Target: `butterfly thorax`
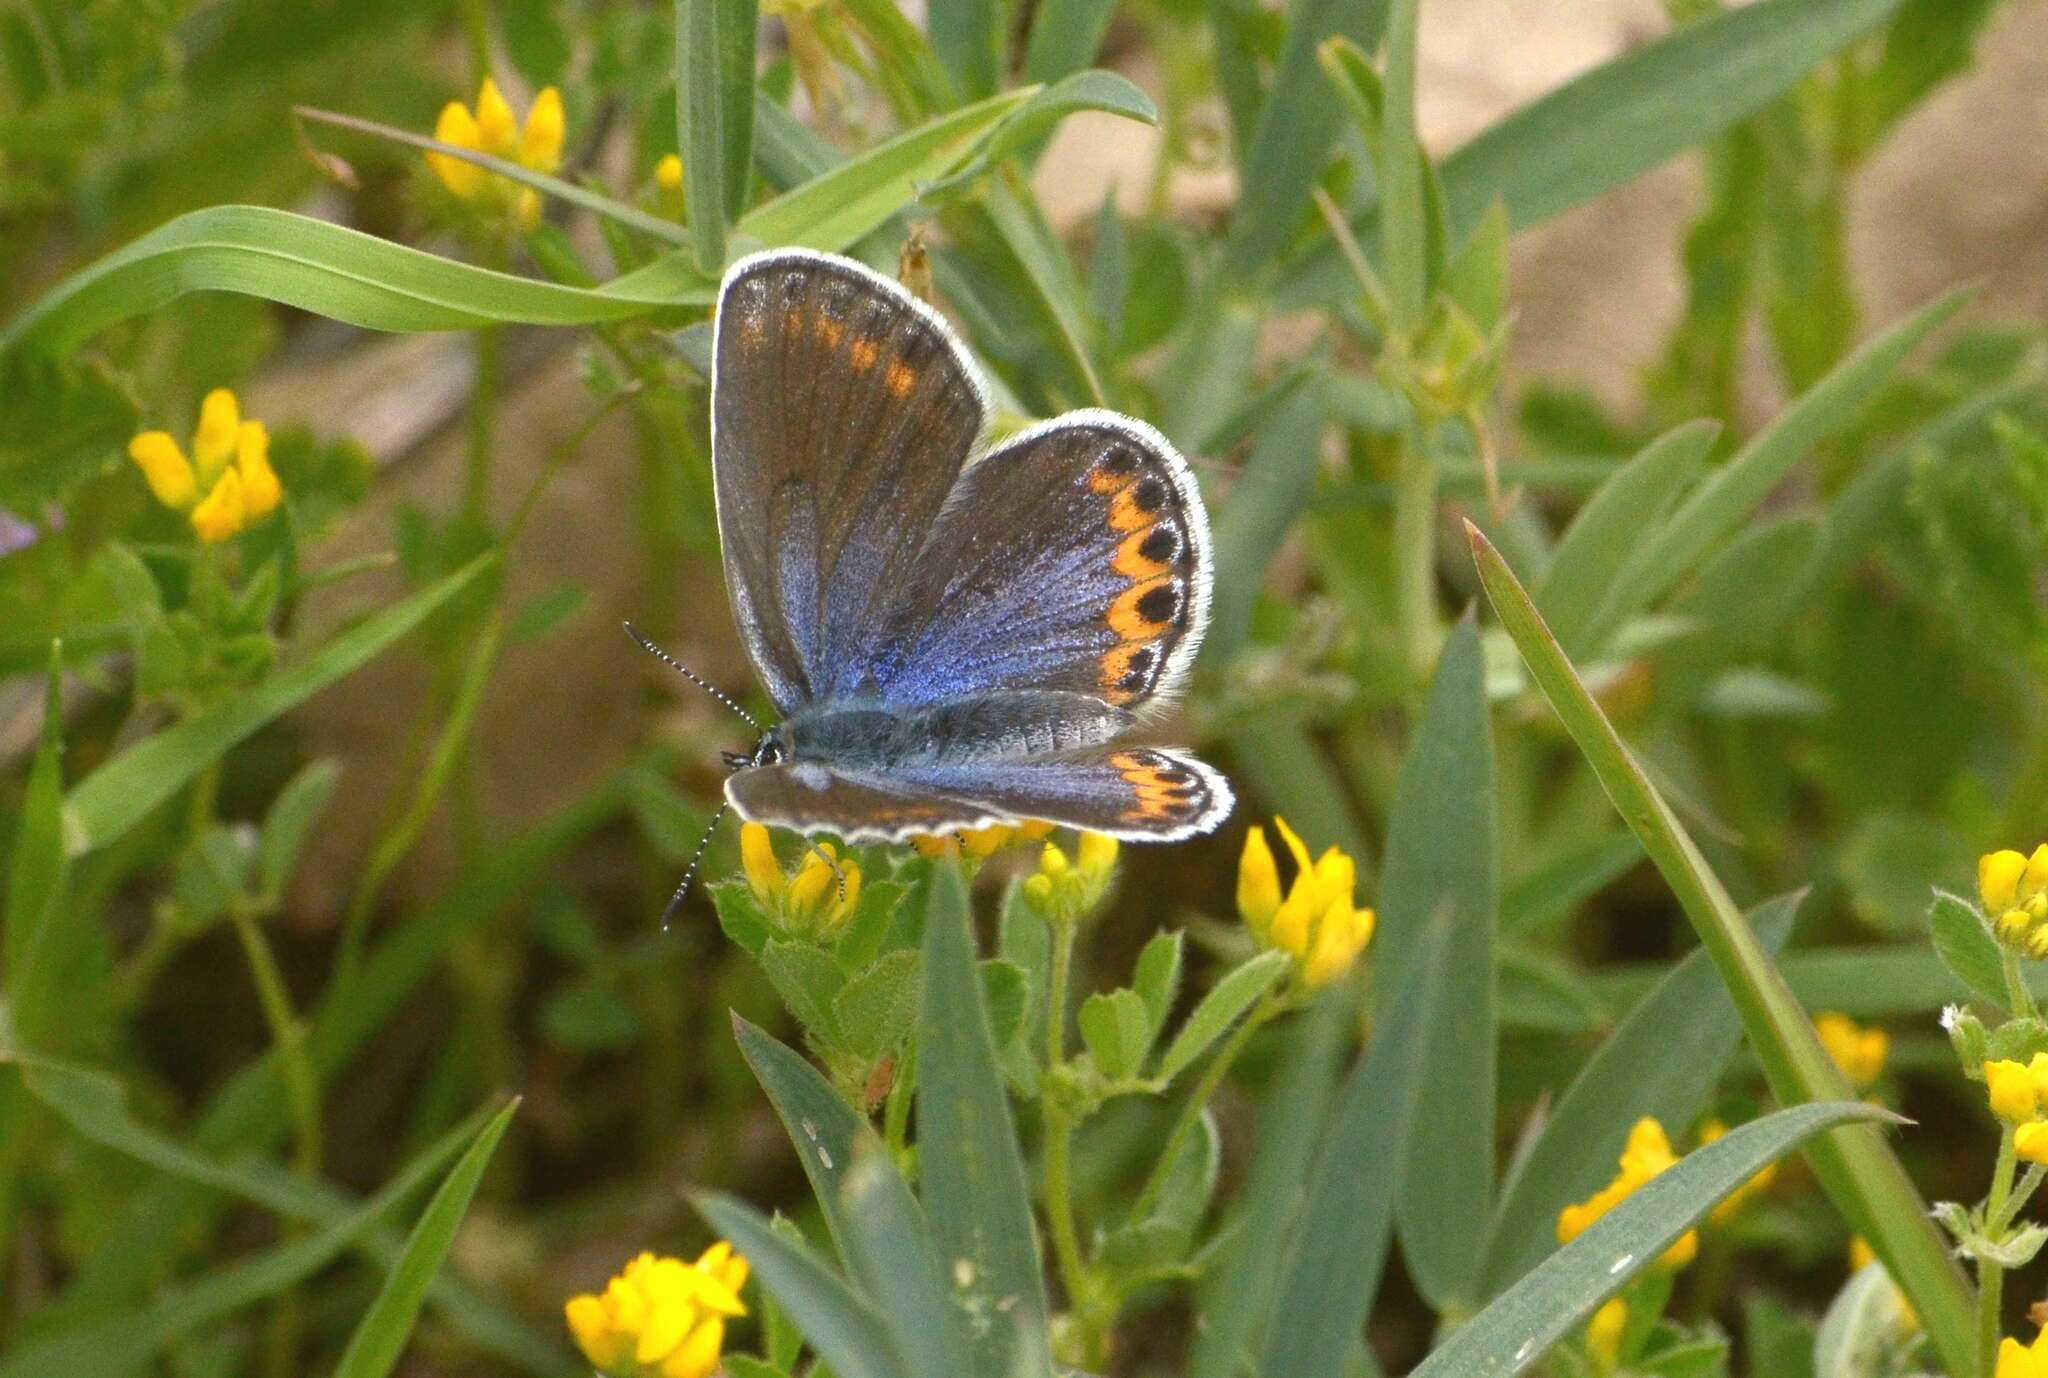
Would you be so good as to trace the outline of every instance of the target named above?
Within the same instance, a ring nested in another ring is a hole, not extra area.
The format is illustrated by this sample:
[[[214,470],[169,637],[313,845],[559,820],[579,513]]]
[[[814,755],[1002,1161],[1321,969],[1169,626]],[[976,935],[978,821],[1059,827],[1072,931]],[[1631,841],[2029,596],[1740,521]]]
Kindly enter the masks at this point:
[[[792,759],[869,769],[975,761],[1023,759],[1102,745],[1133,725],[1133,714],[1090,696],[1065,692],[1028,690],[968,697],[915,707],[890,706],[871,700],[831,700],[801,707],[777,728]]]

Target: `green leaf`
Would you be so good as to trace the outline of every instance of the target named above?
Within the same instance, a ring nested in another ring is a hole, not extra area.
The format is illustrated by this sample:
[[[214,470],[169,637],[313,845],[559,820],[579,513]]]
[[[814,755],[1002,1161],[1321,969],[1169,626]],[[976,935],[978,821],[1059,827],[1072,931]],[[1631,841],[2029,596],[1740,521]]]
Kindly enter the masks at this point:
[[[63,1000],[63,980],[69,965],[67,948],[84,935],[75,921],[89,916],[66,903],[69,868],[64,824],[61,750],[63,661],[61,643],[51,642],[38,745],[20,808],[8,870],[0,945],[12,1035],[25,1048],[43,1047]]]
[[[1445,158],[1440,166],[1448,228],[1454,239],[1463,237],[1496,199],[1505,204],[1513,229],[1525,228],[1594,198],[1745,120],[1791,89],[1801,78],[1896,10],[1902,0],[1762,0],[1715,14],[1651,43],[1636,46],[1505,117]],[[1323,243],[1292,271],[1278,304],[1283,310],[1350,292],[1350,275],[1334,245]],[[1353,218],[1361,232],[1370,228],[1378,208],[1366,204]],[[1255,186],[1248,176],[1242,200],[1249,202]],[[1315,79],[1309,71],[1298,84],[1305,88]]]
[[[914,949],[890,952],[848,979],[832,1000],[833,1021],[846,1051],[872,1062],[895,1051],[914,1027],[920,998],[921,956]]]
[[[1659,600],[1758,507],[1812,448],[1850,423],[1916,345],[1964,304],[1972,290],[1964,287],[1946,294],[1865,344],[1800,397],[1688,495],[1675,513],[1631,556],[1616,584],[1627,591],[1619,621]]]
[[[1020,1378],[1019,1365],[1029,1366],[1031,1337],[1042,1334],[1048,1315],[1024,1169],[984,1007],[972,938],[966,886],[956,863],[935,865],[915,902],[924,910],[925,993],[919,1032],[917,1104],[919,1159],[926,1199],[941,1257],[953,1261],[954,1301],[966,1315],[975,1339],[975,1372],[985,1378]]]
[[[759,960],[776,930],[745,881],[737,878],[708,886],[722,932],[742,950]]]
[[[1679,494],[1695,479],[1720,430],[1712,421],[1692,421],[1665,432],[1609,477],[1579,511],[1559,542],[1550,563],[1532,591],[1558,639],[1570,654],[1582,657],[1598,654],[1619,624],[1619,610],[1633,600],[1616,582],[1633,549],[1661,522]]]
[[[1024,58],[1024,77],[1031,82],[1052,83],[1093,63],[1114,9],[1114,0],[1046,0],[1034,7]]]
[[[1379,150],[1380,244],[1384,260],[1382,271],[1393,331],[1412,336],[1421,326],[1429,283],[1429,210],[1426,204],[1425,161],[1416,125],[1416,78],[1420,0],[1392,0],[1387,7],[1387,35],[1381,111],[1382,130]]]
[[[718,277],[725,265],[725,234],[728,223],[742,211],[751,172],[757,8],[755,0],[675,0],[678,141],[685,167],[684,197],[699,270],[707,276]]]
[[[1411,1164],[1401,1186],[1397,1217],[1404,1258],[1422,1293],[1440,1310],[1476,1300],[1480,1259],[1491,1203],[1497,1084],[1495,936],[1497,919],[1493,754],[1477,619],[1463,619],[1444,646],[1430,692],[1390,803],[1374,958],[1376,1005],[1391,1007],[1414,945],[1433,925],[1446,922],[1449,947],[1443,1000],[1425,1012],[1432,1022],[1422,1033],[1424,1077],[1432,1088],[1431,1110],[1402,1141]]]
[[[352,627],[300,661],[248,691],[146,739],[106,763],[72,789],[66,801],[68,847],[74,858],[110,844],[207,767],[262,727],[388,649],[496,564],[496,555],[484,555],[434,585]]]
[[[1413,934],[1389,990],[1395,993],[1347,1084],[1326,1146],[1305,1188],[1300,1230],[1285,1263],[1260,1372],[1274,1374],[1339,1374],[1360,1335],[1379,1283],[1400,1194],[1406,1184],[1434,1169],[1411,1151],[1415,1132],[1428,1117],[1420,1113],[1428,1086],[1431,1034],[1446,1012],[1455,1012],[1449,985],[1455,976],[1455,931],[1467,919],[1446,902]]]
[[[1146,124],[1158,124],[1157,108],[1146,94],[1123,76],[1102,69],[1077,72],[1031,92],[1028,99],[1008,112],[978,140],[974,148],[957,169],[943,179],[919,189],[925,199],[936,199],[980,176],[1003,159],[1038,142],[1068,115],[1086,110],[1116,114]]]
[[[1498,1294],[1556,1248],[1555,1223],[1561,1208],[1589,1196],[1611,1178],[1615,1158],[1633,1122],[1648,1115],[1673,1128],[1691,1124],[1703,1111],[1740,1038],[1741,1022],[1707,952],[1699,949],[1677,964],[1628,1015],[1582,1067],[1504,1189],[1487,1237],[1483,1273],[1485,1295]],[[1778,951],[1788,937],[1800,895],[1772,899],[1750,915],[1767,950]]]
[[[306,839],[330,803],[340,778],[340,763],[330,758],[310,762],[292,777],[275,798],[265,818],[258,850],[257,876],[261,894],[270,897],[282,896]]]
[[[1464,1378],[1477,1373],[1509,1378],[1535,1367],[1552,1345],[1578,1327],[1599,1305],[1622,1289],[1708,1214],[1712,1207],[1763,1168],[1824,1129],[1891,1116],[1879,1107],[1847,1101],[1796,1106],[1752,1121],[1692,1153],[1633,1192],[1571,1243],[1557,1250],[1427,1357],[1410,1378]]]
[[[336,1378],[382,1378],[396,1365],[417,1320],[419,1309],[476,1191],[491,1158],[519,1105],[516,1099],[505,1105],[481,1130],[432,1197],[372,1305],[355,1328],[336,1371]]]
[[[1169,1083],[1196,1060],[1281,979],[1293,962],[1285,952],[1269,951],[1255,955],[1223,975],[1195,1007],[1160,1059],[1152,1077],[1162,1084]]]
[[[1855,1378],[1881,1370],[1877,1367],[1897,1332],[1899,1318],[1895,1301],[1896,1289],[1881,1264],[1873,1262],[1854,1273],[1830,1302],[1813,1340],[1813,1378]]]
[[[1149,1013],[1144,1001],[1134,990],[1121,989],[1113,992],[1092,994],[1082,1003],[1077,1018],[1083,1040],[1100,1073],[1112,1081],[1119,1081],[1136,1074],[1149,1048]]]
[[[1997,944],[1977,906],[1954,895],[1937,890],[1928,913],[1934,948],[1946,968],[1974,995],[1990,1003],[1995,1008],[2004,1009],[2010,997],[2004,982],[2003,961]]]
[[[1536,682],[1687,913],[1739,1010],[1749,1042],[1773,1094],[1783,1102],[1840,1099],[1850,1091],[1798,1003],[1724,888],[1572,668],[1520,583],[1484,536],[1468,525],[1483,586]],[[1814,1143],[1806,1153],[1816,1175],[1851,1228],[1868,1239],[1918,1310],[1943,1361],[1956,1371],[1969,1371],[1975,1353],[1973,1299],[1925,1214],[1925,1206],[1899,1162],[1875,1130],[1859,1126]]]
[[[1504,934],[1527,935],[1547,929],[1552,923],[1571,917],[1579,905],[1639,864],[1644,855],[1640,841],[1627,829],[1617,829],[1565,852],[1507,890],[1501,903],[1501,926]]]
[[[1148,1015],[1147,1046],[1158,1037],[1173,1009],[1179,988],[1182,967],[1183,935],[1177,930],[1157,933],[1141,951],[1135,966],[1132,987],[1143,1001]]]
[[[1231,502],[1218,513],[1214,533],[1215,593],[1207,648],[1212,664],[1227,660],[1241,648],[1249,632],[1251,617],[1269,562],[1308,504],[1321,466],[1321,438],[1326,416],[1326,402],[1316,379],[1302,378],[1262,428]]]
[[[735,1014],[733,1024],[741,1050],[783,1122],[848,1269],[884,1316],[896,1349],[908,1359],[917,1378],[954,1378],[966,1368],[965,1352],[945,1290],[943,1270],[931,1244],[923,1217],[877,1134],[800,1055]]]
[[[1498,1008],[1501,1027],[1568,1035],[1594,1033],[1604,1028],[1608,1015],[1579,971],[1569,961],[1545,952],[1503,945],[1498,956]]]
[[[728,1239],[748,1261],[763,1286],[792,1319],[816,1353],[839,1378],[904,1378],[905,1364],[891,1344],[883,1318],[809,1250],[785,1239],[765,1218],[744,1203],[721,1194],[707,1193],[696,1198],[696,1207],[718,1234]]]
[[[1015,270],[1008,276],[1040,321],[1040,330],[1071,377],[1069,386],[1084,405],[1102,405],[1107,400],[1087,345],[1089,335],[1079,310],[1083,296],[1077,272],[1064,247],[1048,225],[1036,204],[1007,178],[997,178],[985,189],[979,209],[998,245]]]
[[[1367,53],[1377,50],[1386,19],[1386,0],[1291,0],[1285,45],[1249,142],[1239,147],[1240,188],[1229,231],[1226,271],[1234,278],[1245,279],[1281,253],[1309,209],[1311,194],[1342,128],[1345,108],[1333,98],[1318,61],[1318,49],[1331,36],[1342,36]]]
[[[806,942],[772,939],[765,944],[760,959],[763,970],[788,1009],[809,1033],[829,1046],[837,1046],[841,1035],[835,1015],[835,1003],[847,978],[831,955],[819,946]]]
[[[997,90],[1004,70],[1006,53],[1004,9],[998,0],[930,0],[926,13],[931,45],[962,96],[970,100],[988,97]]]
[[[221,206],[182,215],[56,284],[0,330],[0,355],[18,347],[56,356],[68,352],[110,324],[160,309],[185,293],[210,290],[246,293],[366,328],[390,331],[453,330],[494,323],[581,324],[643,315],[652,307],[710,300],[707,283],[688,293],[673,285],[641,294],[616,284],[585,290],[478,268],[293,213],[252,206]]]

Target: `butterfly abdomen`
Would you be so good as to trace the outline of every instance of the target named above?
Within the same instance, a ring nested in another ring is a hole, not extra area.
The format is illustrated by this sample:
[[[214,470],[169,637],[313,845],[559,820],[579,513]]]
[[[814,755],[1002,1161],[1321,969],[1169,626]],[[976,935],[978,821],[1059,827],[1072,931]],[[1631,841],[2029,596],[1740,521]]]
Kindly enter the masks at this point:
[[[802,710],[789,721],[792,756],[829,764],[873,769],[970,761],[1017,760],[1083,749],[1109,741],[1133,725],[1133,715],[1088,696],[1054,691],[1023,691],[964,698],[915,709],[895,709],[869,704],[829,702]]]

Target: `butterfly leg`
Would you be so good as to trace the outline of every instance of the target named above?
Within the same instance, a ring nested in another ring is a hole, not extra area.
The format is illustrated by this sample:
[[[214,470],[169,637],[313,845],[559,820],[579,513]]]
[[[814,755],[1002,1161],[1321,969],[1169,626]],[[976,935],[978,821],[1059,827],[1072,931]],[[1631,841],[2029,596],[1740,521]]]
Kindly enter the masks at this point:
[[[810,851],[824,861],[834,874],[837,884],[837,900],[843,904],[846,898],[846,876],[842,867],[832,854],[813,839],[810,843]]]

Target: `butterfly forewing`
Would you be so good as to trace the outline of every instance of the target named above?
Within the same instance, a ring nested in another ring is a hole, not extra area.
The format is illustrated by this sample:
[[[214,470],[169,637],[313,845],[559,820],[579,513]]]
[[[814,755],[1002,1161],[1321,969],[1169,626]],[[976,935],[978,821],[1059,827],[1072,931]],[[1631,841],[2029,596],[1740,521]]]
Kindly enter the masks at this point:
[[[756,255],[734,266],[722,288],[717,316],[713,390],[714,473],[727,581],[740,629],[770,695],[782,709],[841,692],[874,642],[886,598],[903,584],[982,428],[985,409],[975,374],[944,322],[892,284],[853,262],[798,250]]]

